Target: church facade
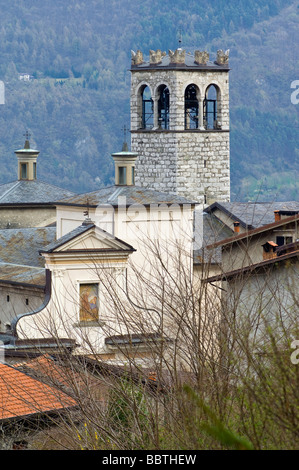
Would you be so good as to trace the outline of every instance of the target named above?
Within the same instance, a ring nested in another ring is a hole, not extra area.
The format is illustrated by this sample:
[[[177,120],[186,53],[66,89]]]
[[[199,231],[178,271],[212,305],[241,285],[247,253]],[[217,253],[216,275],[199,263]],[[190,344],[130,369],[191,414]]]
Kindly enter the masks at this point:
[[[182,281],[192,280],[193,266],[193,216],[196,203],[174,195],[125,184],[112,186],[95,192],[71,197],[57,203],[57,240],[40,250],[48,275],[48,289],[50,293],[47,304],[34,311],[18,315],[12,321],[12,333],[21,340],[30,339],[48,338],[54,332],[60,338],[69,338],[77,344],[76,352],[82,354],[95,354],[103,360],[121,361],[125,359],[118,346],[120,340],[127,349],[132,349],[142,362],[147,349],[153,350],[147,343],[163,340],[171,342],[175,326],[172,310],[167,314],[165,304],[163,321],[160,314],[163,309],[163,289],[173,296],[179,298]],[[132,345],[133,336],[136,342]]]

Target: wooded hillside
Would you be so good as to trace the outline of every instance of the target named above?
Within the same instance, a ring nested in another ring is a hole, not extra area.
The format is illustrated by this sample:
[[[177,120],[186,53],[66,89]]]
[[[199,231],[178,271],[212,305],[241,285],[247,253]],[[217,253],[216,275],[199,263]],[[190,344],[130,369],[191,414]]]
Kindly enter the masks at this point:
[[[291,82],[298,79],[299,2],[291,2],[286,8],[283,0],[229,0],[179,0],[175,2],[168,0],[146,0],[141,3],[135,0],[28,0],[1,1],[0,79],[6,83],[5,105],[0,106],[0,148],[1,164],[0,183],[16,179],[16,159],[13,152],[24,144],[23,134],[28,129],[31,134],[32,145],[39,149],[38,178],[78,192],[90,191],[113,182],[113,166],[110,154],[121,149],[123,138],[122,126],[129,127],[130,65],[131,50],[141,49],[147,56],[149,49],[176,49],[180,32],[185,50],[206,49],[213,55],[219,49],[230,49],[231,131],[231,161],[232,195],[233,199],[285,200],[298,199],[298,106],[291,103]],[[20,73],[29,73],[34,78],[28,82],[19,80]]]

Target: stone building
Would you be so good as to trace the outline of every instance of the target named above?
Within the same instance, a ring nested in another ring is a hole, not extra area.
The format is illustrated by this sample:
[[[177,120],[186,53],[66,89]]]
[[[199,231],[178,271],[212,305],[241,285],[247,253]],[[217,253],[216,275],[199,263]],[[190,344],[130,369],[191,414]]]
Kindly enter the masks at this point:
[[[230,200],[230,161],[229,138],[229,79],[228,52],[218,51],[215,62],[210,62],[208,52],[195,51],[194,55],[188,54],[185,50],[179,49],[174,52],[163,53],[159,50],[150,52],[149,61],[144,61],[142,52],[132,53],[131,78],[131,149],[139,155],[136,165],[136,185],[177,194],[206,205],[218,201],[226,202]]]

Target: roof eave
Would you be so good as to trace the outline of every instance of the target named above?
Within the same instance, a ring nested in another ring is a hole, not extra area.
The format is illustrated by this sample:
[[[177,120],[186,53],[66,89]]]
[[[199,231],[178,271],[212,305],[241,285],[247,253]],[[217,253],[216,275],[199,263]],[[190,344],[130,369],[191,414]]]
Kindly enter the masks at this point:
[[[230,244],[235,243],[244,239],[251,239],[252,237],[261,233],[289,223],[299,221],[299,215],[297,214],[294,216],[288,217],[276,222],[271,223],[248,231],[220,241],[216,243],[206,246],[207,249],[211,249],[218,246],[222,246]]]
[[[205,279],[204,282],[210,283],[211,282],[226,281],[231,278],[232,278],[241,274],[245,274],[249,272],[251,273],[260,269],[267,267],[266,268],[277,263],[289,260],[289,259],[296,258],[296,256],[299,260],[299,250],[292,252],[285,255],[280,256],[251,265],[231,271]]]

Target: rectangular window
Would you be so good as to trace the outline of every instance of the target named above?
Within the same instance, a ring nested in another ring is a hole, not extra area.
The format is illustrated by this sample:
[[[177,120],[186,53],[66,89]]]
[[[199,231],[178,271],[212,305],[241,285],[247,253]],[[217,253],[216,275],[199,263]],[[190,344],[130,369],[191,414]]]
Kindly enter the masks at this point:
[[[126,167],[119,167],[119,185],[126,185]]]
[[[132,167],[132,183],[134,186],[135,182],[135,169],[136,168]]]
[[[33,166],[33,178],[36,179],[36,164],[34,161]]]
[[[276,238],[276,242],[278,246],[282,246],[286,244],[289,244],[293,242],[293,238],[290,236],[285,236],[287,237],[281,236],[277,236]]]
[[[80,284],[80,309],[79,318],[80,322],[87,322],[98,321],[99,317],[99,296],[98,298],[99,290],[99,285],[94,283],[86,284]]]
[[[27,164],[25,163],[21,163],[21,179],[27,179]]]

